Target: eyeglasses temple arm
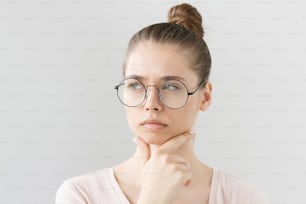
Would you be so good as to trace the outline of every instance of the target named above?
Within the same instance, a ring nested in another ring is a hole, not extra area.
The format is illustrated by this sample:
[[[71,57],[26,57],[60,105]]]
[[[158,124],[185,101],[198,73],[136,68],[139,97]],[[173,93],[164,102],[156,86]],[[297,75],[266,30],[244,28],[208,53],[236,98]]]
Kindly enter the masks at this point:
[[[186,92],[189,94],[187,95],[192,95],[197,92],[197,90],[207,82],[207,80],[203,80],[194,91],[190,92]]]

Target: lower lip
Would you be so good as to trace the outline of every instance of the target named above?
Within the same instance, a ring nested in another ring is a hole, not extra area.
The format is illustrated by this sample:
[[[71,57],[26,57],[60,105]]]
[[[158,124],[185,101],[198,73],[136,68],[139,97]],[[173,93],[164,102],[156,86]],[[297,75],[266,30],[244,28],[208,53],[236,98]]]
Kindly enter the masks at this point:
[[[150,130],[160,130],[166,127],[166,125],[154,123],[145,123],[147,124],[143,124],[143,127]]]

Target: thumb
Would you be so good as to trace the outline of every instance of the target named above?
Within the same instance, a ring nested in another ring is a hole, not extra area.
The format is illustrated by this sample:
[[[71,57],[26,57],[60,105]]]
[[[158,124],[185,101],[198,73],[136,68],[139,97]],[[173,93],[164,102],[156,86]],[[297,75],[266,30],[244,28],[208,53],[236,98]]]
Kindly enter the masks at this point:
[[[142,160],[145,162],[149,159],[151,155],[150,148],[149,144],[148,144],[143,140],[139,137],[135,136],[137,137],[133,137],[133,141],[137,144],[137,148],[135,153],[133,157],[137,159]]]

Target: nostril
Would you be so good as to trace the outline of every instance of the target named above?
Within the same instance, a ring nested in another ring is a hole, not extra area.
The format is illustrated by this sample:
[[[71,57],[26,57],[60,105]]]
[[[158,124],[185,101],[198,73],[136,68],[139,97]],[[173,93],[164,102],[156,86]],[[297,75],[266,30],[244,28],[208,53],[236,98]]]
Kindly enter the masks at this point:
[[[146,110],[149,111],[150,110],[159,111],[159,108],[155,107],[146,107]]]

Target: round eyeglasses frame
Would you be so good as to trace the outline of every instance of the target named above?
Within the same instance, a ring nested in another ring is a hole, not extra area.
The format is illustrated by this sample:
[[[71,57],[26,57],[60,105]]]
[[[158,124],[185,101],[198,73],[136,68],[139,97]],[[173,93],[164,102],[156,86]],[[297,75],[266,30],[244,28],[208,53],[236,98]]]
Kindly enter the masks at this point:
[[[128,107],[137,107],[143,104],[146,99],[147,99],[148,87],[152,86],[157,88],[158,92],[159,99],[165,107],[166,107],[170,109],[179,109],[183,107],[187,102],[189,98],[189,96],[195,94],[199,89],[201,87],[207,82],[207,80],[203,80],[197,87],[196,89],[190,92],[189,93],[187,87],[184,83],[179,80],[174,80],[180,82],[185,87],[187,95],[186,99],[183,105],[179,106],[181,107],[175,107],[177,108],[170,107],[163,102],[161,93],[159,87],[155,85],[149,85],[145,86],[140,80],[133,78],[124,78],[119,84],[114,87],[115,88],[117,92],[117,96],[120,102],[124,105]],[[119,87],[123,85],[125,80],[127,80],[128,79],[133,79],[139,81],[145,89],[145,93],[143,101],[141,102],[137,105],[131,106],[124,103],[121,99],[119,95]]]

